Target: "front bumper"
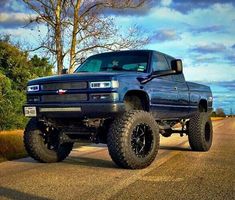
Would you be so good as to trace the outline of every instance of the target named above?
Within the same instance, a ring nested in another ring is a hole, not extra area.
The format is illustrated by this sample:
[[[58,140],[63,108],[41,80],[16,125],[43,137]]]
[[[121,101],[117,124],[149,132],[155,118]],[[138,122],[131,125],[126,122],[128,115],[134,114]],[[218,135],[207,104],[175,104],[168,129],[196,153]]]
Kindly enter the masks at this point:
[[[125,111],[125,107],[124,103],[80,103],[78,104],[27,104],[23,106],[23,112],[25,116],[30,117],[43,117],[43,116],[51,118],[100,118],[111,117],[116,115]],[[33,109],[35,109],[35,116],[34,113],[33,111],[30,116],[28,113],[28,108]]]

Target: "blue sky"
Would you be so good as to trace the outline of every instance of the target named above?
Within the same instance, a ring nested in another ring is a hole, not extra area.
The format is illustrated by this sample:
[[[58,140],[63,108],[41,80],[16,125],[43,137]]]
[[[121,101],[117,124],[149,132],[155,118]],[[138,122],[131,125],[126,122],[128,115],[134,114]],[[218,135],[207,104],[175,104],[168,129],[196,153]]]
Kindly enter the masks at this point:
[[[145,48],[161,51],[183,60],[185,77],[189,81],[193,81],[210,85],[213,91],[215,103],[214,108],[223,107],[229,114],[231,106],[235,114],[235,18],[235,1],[231,0],[193,0],[189,1],[183,0],[153,0],[151,4],[139,10],[128,10],[122,13],[113,11],[107,12],[114,16],[117,24],[123,31],[130,26],[135,25],[142,27],[145,32],[151,36],[150,44]],[[6,33],[17,39],[27,43],[36,44],[38,40],[37,36],[46,30],[43,26],[39,27],[40,32],[30,27],[24,28],[25,20],[30,12],[21,1],[13,0],[0,0],[0,33]]]

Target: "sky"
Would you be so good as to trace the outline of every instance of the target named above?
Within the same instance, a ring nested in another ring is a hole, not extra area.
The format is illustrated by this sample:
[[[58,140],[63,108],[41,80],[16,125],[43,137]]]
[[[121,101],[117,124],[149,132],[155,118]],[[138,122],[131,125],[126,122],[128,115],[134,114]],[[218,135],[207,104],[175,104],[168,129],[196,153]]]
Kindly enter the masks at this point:
[[[161,51],[177,58],[182,58],[184,65],[184,73],[187,81],[191,81],[206,84],[210,86],[213,92],[214,100],[214,108],[222,107],[228,115],[232,111],[235,115],[235,20],[235,0],[178,0],[154,0],[149,5],[138,10],[127,10],[123,12],[110,11],[108,14],[112,15],[115,19],[116,23],[123,31],[133,25],[137,25],[150,35],[150,43],[144,48]],[[20,0],[0,0],[0,34],[11,34],[12,37],[23,42],[34,44],[38,42],[38,35],[46,31],[44,26],[39,27],[40,33],[31,27],[25,27],[25,20],[29,14],[34,15]]]

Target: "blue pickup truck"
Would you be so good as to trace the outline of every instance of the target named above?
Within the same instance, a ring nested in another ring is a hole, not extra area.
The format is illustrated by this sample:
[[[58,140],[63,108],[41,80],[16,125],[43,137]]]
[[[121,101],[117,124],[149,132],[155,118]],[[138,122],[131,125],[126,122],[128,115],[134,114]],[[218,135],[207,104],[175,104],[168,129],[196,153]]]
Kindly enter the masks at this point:
[[[26,149],[29,155],[40,162],[59,162],[66,158],[71,151],[75,142],[88,141],[107,144],[110,156],[117,165],[124,168],[135,169],[144,168],[151,164],[155,158],[159,148],[160,134],[165,137],[169,137],[174,133],[188,136],[190,147],[195,151],[208,151],[212,144],[213,131],[210,116],[212,109],[212,94],[210,88],[203,85],[185,81],[183,73],[182,61],[160,52],[149,50],[136,50],[134,51],[123,51],[111,52],[94,55],[85,60],[73,73],[35,79],[28,82],[27,89],[27,104],[23,107],[24,115],[31,118],[26,127],[24,134],[24,141]],[[180,124],[181,128],[175,128],[175,124]]]

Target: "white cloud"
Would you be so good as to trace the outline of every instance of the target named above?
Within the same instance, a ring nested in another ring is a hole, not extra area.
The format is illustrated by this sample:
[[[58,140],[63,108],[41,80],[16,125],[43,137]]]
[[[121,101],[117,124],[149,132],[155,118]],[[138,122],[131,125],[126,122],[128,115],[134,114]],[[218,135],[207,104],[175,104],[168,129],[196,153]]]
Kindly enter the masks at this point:
[[[35,35],[36,37],[35,32],[31,31],[30,29],[20,28],[14,29],[16,28],[7,28],[9,29],[5,29],[1,32],[4,34],[12,36],[21,38],[25,38],[25,39],[32,35],[35,37]]]
[[[211,82],[230,81],[234,81],[235,79],[235,68],[234,66],[222,65],[216,64],[218,65],[212,64],[210,65],[204,66],[190,67],[186,67],[184,68],[184,72],[185,76],[188,81],[196,81]]]
[[[152,9],[150,15],[149,13],[149,17],[154,18],[156,20],[162,19],[167,20],[167,19],[173,21],[171,22],[178,21],[184,19],[184,14],[181,13],[177,11],[167,7],[156,7]]]
[[[162,0],[161,3],[161,5],[165,6],[169,6],[172,2],[172,0]]]
[[[34,18],[38,15],[33,14],[19,13],[12,13],[2,12],[4,13],[0,13],[0,25],[4,27],[17,27],[22,26],[26,24],[30,21],[31,18]]]
[[[178,34],[174,29],[162,29],[157,31],[156,31],[152,37],[151,39],[153,39],[150,41],[157,42],[163,42],[167,41],[166,42],[174,40],[180,40],[181,38]]]
[[[223,52],[226,48],[227,47],[223,44],[219,43],[216,43],[212,42],[214,43],[199,44],[192,48],[192,51],[200,53],[212,53]]]

